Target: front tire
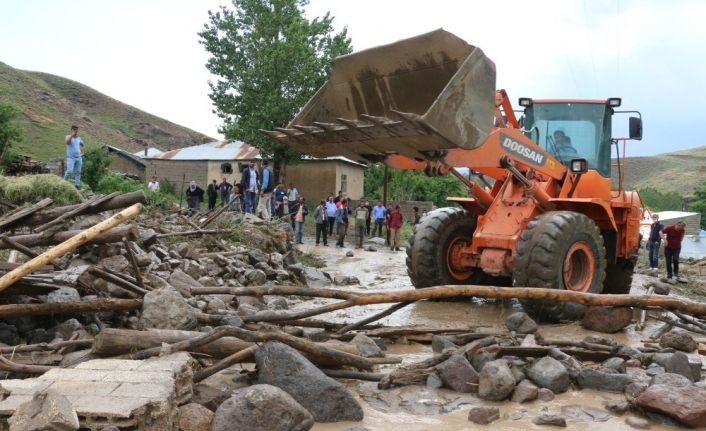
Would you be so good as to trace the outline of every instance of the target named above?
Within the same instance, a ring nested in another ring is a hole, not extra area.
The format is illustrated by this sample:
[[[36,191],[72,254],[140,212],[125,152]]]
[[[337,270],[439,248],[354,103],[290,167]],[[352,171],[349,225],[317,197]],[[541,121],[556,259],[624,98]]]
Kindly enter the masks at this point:
[[[567,211],[556,211],[543,214],[537,217],[528,224],[518,244],[517,255],[514,262],[513,281],[514,286],[564,289],[588,293],[602,293],[605,275],[606,255],[603,239],[597,226],[592,220],[583,214]],[[579,320],[585,311],[585,307],[577,303],[541,300],[522,300],[522,305],[532,317],[541,321]]]
[[[454,264],[454,254],[458,254],[462,247],[470,245],[476,226],[476,216],[463,209],[447,207],[435,210],[429,213],[415,227],[407,248],[407,271],[413,285],[417,288],[451,284],[480,284],[484,275],[482,271],[476,268],[460,268]]]
[[[607,265],[605,278],[603,292],[609,294],[629,294],[631,289],[632,282],[635,264],[631,260],[625,259],[618,259],[617,263]]]

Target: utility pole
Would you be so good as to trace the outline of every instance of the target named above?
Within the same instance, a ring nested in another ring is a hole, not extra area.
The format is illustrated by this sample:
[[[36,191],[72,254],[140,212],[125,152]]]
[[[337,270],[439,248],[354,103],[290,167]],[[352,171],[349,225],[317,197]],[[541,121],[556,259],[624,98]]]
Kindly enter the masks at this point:
[[[388,185],[388,166],[384,164],[384,169],[383,190],[383,204],[386,208],[387,207],[387,203]]]

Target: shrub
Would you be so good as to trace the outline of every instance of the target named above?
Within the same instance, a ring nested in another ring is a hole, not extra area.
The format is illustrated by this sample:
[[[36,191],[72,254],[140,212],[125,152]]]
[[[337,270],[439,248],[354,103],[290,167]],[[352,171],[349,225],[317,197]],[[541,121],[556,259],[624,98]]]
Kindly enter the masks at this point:
[[[100,148],[95,148],[85,152],[83,157],[82,176],[82,180],[92,189],[90,190],[98,191],[98,185],[101,179],[108,175],[108,168],[111,162],[109,156]]]
[[[104,176],[98,181],[97,186],[94,190],[98,193],[107,194],[115,192],[127,193],[143,189],[142,188],[142,184],[134,180],[121,175],[113,174]]]
[[[150,208],[157,208],[165,210],[169,210],[173,208],[175,204],[175,197],[173,194],[161,191],[161,181],[160,183],[160,191],[152,191],[145,188],[144,191],[147,201],[147,206]]]
[[[38,175],[29,175],[18,177],[0,177],[0,194],[12,203],[20,205],[26,203],[33,203],[45,198],[52,198],[54,207],[79,203],[84,200],[78,191],[72,184],[53,174],[40,174]]]

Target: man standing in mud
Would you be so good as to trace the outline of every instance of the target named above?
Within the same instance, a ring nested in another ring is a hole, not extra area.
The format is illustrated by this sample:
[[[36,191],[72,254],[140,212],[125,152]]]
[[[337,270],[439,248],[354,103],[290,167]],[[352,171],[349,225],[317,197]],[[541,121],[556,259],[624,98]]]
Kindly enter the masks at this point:
[[[649,260],[651,271],[654,275],[658,270],[658,262],[659,252],[661,241],[661,237],[660,233],[664,226],[659,220],[659,214],[653,214],[652,217],[654,221],[650,229],[650,233],[648,239]]]
[[[676,281],[686,283],[687,280],[679,276],[679,257],[681,246],[685,231],[685,222],[679,220],[675,225],[669,226],[661,230],[662,235],[666,241],[664,252],[665,256],[668,282],[674,284]]]
[[[74,125],[71,128],[70,134],[66,136],[65,141],[67,151],[66,154],[66,170],[64,176],[64,180],[68,180],[71,174],[74,174],[74,179],[76,188],[81,189],[82,156],[84,148],[83,140],[78,135],[78,126]]]

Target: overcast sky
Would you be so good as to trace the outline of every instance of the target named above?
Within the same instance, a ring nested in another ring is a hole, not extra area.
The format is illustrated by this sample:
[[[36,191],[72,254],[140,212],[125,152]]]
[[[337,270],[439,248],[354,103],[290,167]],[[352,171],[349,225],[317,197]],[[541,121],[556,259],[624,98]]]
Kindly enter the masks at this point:
[[[623,98],[623,108],[642,111],[644,121],[644,141],[630,143],[629,155],[648,155],[706,145],[706,129],[697,125],[702,116],[698,107],[706,98],[706,26],[701,22],[706,13],[705,1],[556,0],[538,1],[352,0],[338,1],[312,0],[306,11],[309,19],[331,10],[336,28],[347,26],[355,51],[443,27],[482,49],[497,64],[499,88],[505,88],[515,104],[518,97]],[[74,79],[125,103],[214,137],[218,137],[219,119],[213,114],[207,81],[210,77],[204,65],[209,56],[198,42],[197,34],[207,20],[207,11],[230,2],[211,0],[24,0],[0,0],[0,61],[19,69],[42,71]],[[625,128],[616,128],[616,134],[625,134]],[[615,120],[627,125],[627,117]]]

